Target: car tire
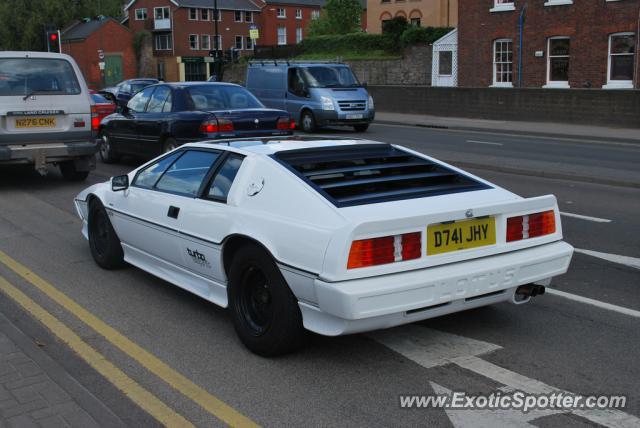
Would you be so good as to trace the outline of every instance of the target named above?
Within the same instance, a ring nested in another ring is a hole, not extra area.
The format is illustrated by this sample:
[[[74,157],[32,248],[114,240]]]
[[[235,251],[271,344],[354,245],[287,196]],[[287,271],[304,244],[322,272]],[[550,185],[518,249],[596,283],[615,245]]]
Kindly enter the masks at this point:
[[[75,161],[66,161],[59,163],[59,168],[62,175],[66,180],[71,181],[83,181],[89,176],[89,171],[78,171],[75,165]]]
[[[163,154],[168,153],[179,147],[178,143],[177,142],[174,138],[169,137],[163,142],[162,151]]]
[[[357,124],[359,125],[354,125],[354,130],[357,132],[366,132],[369,126],[369,124]]]
[[[90,251],[95,262],[104,269],[110,270],[119,268],[125,265],[123,250],[119,239],[113,227],[106,211],[99,201],[95,200],[89,204],[88,232]]]
[[[271,357],[289,353],[303,346],[307,337],[307,333],[302,324],[302,316],[296,299],[278,268],[269,254],[257,245],[247,245],[239,249],[231,263],[229,271],[229,286],[228,290],[229,306],[235,329],[240,339],[247,348],[254,353],[266,357]]]
[[[305,110],[302,114],[301,118],[301,122],[300,124],[303,131],[307,133],[314,133],[317,129],[317,125],[313,114],[310,110]]]
[[[109,137],[103,132],[100,136],[101,141],[100,145],[99,154],[102,161],[107,164],[113,163],[119,161],[119,156],[115,153]]]

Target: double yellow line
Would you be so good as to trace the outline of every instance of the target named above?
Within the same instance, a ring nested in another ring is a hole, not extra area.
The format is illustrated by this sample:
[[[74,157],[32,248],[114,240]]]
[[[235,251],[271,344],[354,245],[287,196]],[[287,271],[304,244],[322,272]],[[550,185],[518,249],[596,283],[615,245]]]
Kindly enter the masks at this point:
[[[259,427],[256,423],[191,381],[187,378],[107,324],[85,309],[38,275],[0,250],[0,262],[34,286],[52,300],[82,321],[112,344],[183,395],[199,405],[205,410],[228,425],[236,427]],[[0,276],[0,289],[48,328],[61,340],[73,349],[86,362],[153,417],[166,426],[187,427],[193,426],[190,422],[127,375],[84,341],[68,327],[4,278]]]

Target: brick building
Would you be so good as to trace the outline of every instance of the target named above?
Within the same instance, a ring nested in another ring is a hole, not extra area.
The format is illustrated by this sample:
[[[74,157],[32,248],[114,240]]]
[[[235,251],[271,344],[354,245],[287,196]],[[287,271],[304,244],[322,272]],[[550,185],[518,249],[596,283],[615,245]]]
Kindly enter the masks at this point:
[[[214,50],[216,46],[215,37],[214,0],[132,0],[125,7],[126,17],[124,21],[134,33],[148,30],[152,35],[153,63],[157,77],[167,81],[206,80],[212,73],[213,59],[209,57],[209,51]],[[253,42],[249,37],[249,28],[253,25],[258,25],[261,8],[250,0],[218,0],[218,49],[225,50],[236,48],[242,56],[253,51]]]
[[[319,18],[321,8],[324,4],[326,0],[267,0],[259,3],[262,7],[260,19],[260,28],[261,32],[258,44],[267,46],[276,45],[289,45],[299,43],[306,35],[306,31],[307,27],[312,20]]]
[[[77,62],[89,86],[94,89],[112,85],[122,80],[135,77],[136,73],[136,58],[133,46],[133,35],[131,30],[109,17],[101,20],[79,21],[74,23],[62,30],[61,43],[62,52],[71,55]],[[104,54],[105,69],[103,74],[99,67],[99,50]]]
[[[458,73],[459,86],[474,87],[517,87],[520,81],[522,87],[570,88],[638,88],[638,50],[640,23],[640,0],[460,0],[458,39]],[[523,15],[523,25],[518,24]],[[518,49],[522,41],[522,52]]]
[[[368,3],[366,7],[366,27],[368,32],[378,34],[382,32],[382,26],[384,22],[398,16],[405,17],[411,24],[419,26],[448,27],[456,27],[458,20],[458,0],[375,0]]]

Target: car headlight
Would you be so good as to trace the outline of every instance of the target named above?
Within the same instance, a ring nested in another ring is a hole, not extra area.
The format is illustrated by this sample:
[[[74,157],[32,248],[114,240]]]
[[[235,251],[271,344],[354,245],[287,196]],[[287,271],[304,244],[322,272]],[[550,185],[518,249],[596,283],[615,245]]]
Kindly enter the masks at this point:
[[[335,107],[332,99],[328,97],[322,96],[321,95],[321,100],[322,110],[335,110]]]
[[[371,95],[369,95],[368,100],[368,108],[372,110],[374,109],[374,101]]]

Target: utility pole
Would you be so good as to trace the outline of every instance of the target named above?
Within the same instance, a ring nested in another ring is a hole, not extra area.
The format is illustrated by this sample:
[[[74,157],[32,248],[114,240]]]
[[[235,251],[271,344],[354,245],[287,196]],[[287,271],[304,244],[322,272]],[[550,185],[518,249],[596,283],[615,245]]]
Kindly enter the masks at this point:
[[[223,73],[223,68],[222,59],[220,54],[222,50],[222,43],[218,43],[220,38],[219,31],[218,23],[220,16],[219,17],[218,1],[214,0],[214,46],[215,50],[214,63],[214,73],[218,81],[222,81]]]

